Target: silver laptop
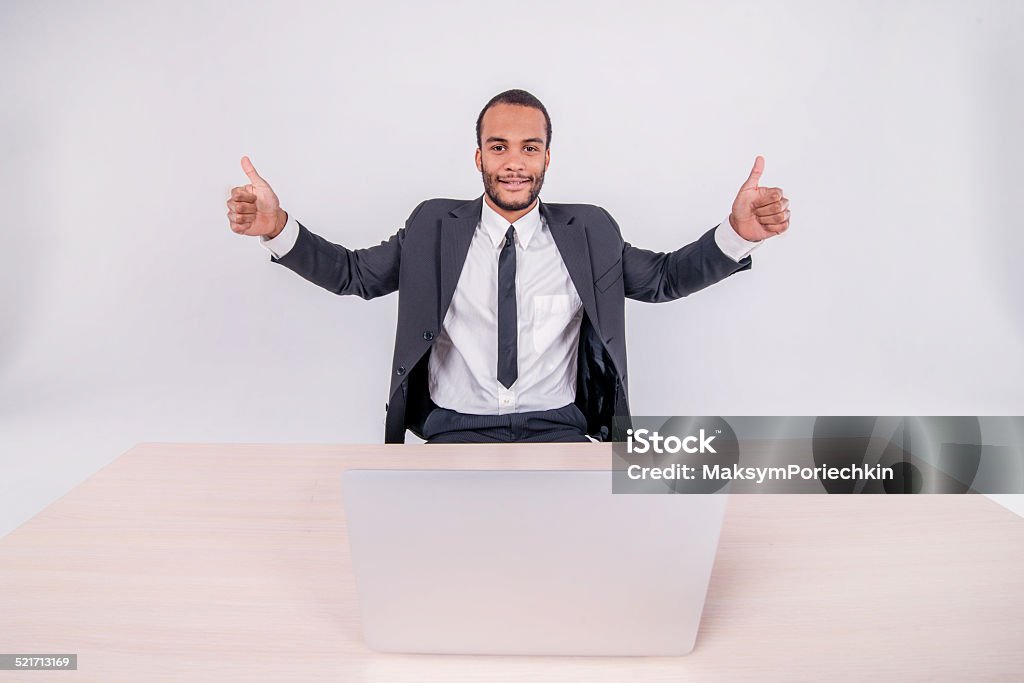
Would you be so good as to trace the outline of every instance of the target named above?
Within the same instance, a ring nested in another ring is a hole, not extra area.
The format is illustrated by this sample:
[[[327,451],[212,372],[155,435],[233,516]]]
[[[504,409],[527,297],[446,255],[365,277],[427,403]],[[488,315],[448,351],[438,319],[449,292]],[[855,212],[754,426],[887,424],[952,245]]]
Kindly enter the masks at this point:
[[[343,493],[349,539],[365,639],[370,648],[387,652],[477,654],[565,655],[685,655],[694,647],[727,501],[728,494],[612,494],[610,471],[350,470],[343,473]]]

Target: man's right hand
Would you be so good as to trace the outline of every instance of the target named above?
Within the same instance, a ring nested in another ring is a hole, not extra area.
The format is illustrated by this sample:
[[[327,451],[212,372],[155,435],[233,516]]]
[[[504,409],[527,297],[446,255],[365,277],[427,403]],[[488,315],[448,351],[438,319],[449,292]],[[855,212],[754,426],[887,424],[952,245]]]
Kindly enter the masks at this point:
[[[242,168],[251,182],[247,185],[232,188],[231,196],[227,202],[230,227],[235,233],[251,236],[265,236],[269,239],[276,237],[282,230],[287,220],[287,213],[281,209],[278,198],[268,183],[259,175],[248,157],[244,155],[241,160]]]

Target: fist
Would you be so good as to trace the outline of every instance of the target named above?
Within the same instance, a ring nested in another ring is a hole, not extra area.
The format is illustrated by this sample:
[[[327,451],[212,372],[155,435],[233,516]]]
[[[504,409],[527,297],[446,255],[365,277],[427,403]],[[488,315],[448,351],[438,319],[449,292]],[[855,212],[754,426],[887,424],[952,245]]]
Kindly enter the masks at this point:
[[[789,203],[781,188],[759,187],[759,180],[764,168],[764,157],[757,156],[749,177],[741,187],[733,204],[729,220],[735,232],[748,241],[760,241],[782,233],[788,229],[790,216]]]
[[[234,232],[242,235],[275,237],[282,231],[288,216],[280,207],[278,198],[268,183],[259,176],[247,155],[241,158],[241,166],[251,182],[247,185],[232,188],[230,197],[227,201],[229,224]]]

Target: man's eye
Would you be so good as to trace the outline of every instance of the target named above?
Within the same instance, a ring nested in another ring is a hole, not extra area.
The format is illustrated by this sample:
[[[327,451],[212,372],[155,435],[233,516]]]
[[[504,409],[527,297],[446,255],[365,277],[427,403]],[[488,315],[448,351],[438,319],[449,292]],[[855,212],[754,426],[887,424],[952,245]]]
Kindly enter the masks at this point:
[[[493,152],[494,151],[500,151],[505,147],[502,145],[496,145],[492,147]]]
[[[537,151],[537,148],[532,146],[527,146],[525,149],[528,151]]]

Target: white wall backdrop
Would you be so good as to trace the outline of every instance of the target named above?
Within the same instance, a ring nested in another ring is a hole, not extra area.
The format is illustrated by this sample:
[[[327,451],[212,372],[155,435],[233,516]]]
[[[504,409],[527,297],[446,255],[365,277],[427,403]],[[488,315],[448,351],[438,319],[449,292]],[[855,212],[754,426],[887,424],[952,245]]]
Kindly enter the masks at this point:
[[[231,233],[225,213],[228,188],[245,183],[238,159],[248,153],[290,213],[327,238],[353,248],[375,244],[392,233],[424,197],[477,197],[483,189],[473,163],[475,118],[487,98],[509,87],[527,88],[545,102],[553,118],[552,160],[542,197],[548,201],[599,203],[615,216],[632,244],[660,250],[677,249],[723,219],[758,153],[767,157],[763,184],[782,186],[792,201],[792,228],[756,251],[753,269],[687,299],[663,305],[628,303],[631,403],[636,414],[985,414],[1024,415],[1024,322],[1020,180],[1024,154],[1023,3],[1005,2],[433,2],[8,2],[0,4],[0,186],[3,222],[0,294],[0,536],[139,441],[381,442],[397,300],[335,297],[272,262],[256,240]]]

